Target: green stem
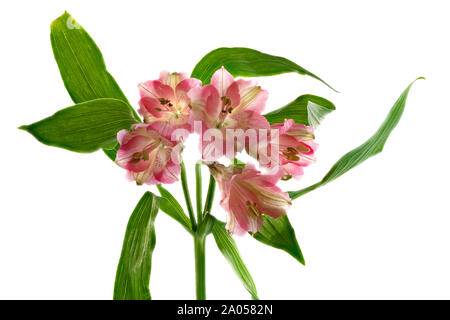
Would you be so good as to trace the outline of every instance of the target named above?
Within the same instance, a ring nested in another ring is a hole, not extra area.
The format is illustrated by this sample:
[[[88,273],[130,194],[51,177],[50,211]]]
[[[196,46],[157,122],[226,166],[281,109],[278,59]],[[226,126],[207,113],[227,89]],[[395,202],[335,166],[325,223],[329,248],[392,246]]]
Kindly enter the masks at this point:
[[[210,176],[209,185],[206,199],[204,208],[204,212],[203,215],[210,214],[213,202],[215,190],[216,182],[213,176],[211,174]]]
[[[197,300],[206,300],[205,263],[205,242],[206,236],[197,232],[194,236],[195,265],[196,275],[196,296]],[[201,215],[201,181],[201,176],[200,167],[198,163],[196,167],[197,187],[197,214],[199,211],[202,218],[206,216],[211,213],[211,209],[213,202],[216,182],[212,174],[210,177],[209,185],[203,213]]]
[[[181,165],[181,181],[184,195],[191,223],[193,231],[195,232],[197,228],[197,225],[195,220],[193,208],[190,196],[187,182],[186,171],[185,167],[184,162],[181,162],[180,167]]]
[[[194,238],[195,265],[196,277],[196,300],[206,300],[206,292],[205,269],[205,237],[201,235],[195,235]]]
[[[208,214],[210,214],[214,196],[216,183],[214,178],[211,174],[209,184],[208,191],[203,212],[202,211],[202,192],[201,169],[201,163],[197,163],[195,168],[196,176],[196,204],[198,224],[199,228],[197,228],[197,224],[195,220],[193,206],[190,197],[187,180],[185,166],[183,162],[181,162],[181,179],[183,191],[189,215],[194,233],[194,247],[195,261],[196,283],[196,298],[199,300],[206,300],[205,261],[205,244],[206,236],[201,229],[203,218]]]
[[[196,177],[196,201],[197,217],[198,225],[201,225],[203,216],[202,213],[202,180],[201,167],[201,163],[197,162],[195,167]]]

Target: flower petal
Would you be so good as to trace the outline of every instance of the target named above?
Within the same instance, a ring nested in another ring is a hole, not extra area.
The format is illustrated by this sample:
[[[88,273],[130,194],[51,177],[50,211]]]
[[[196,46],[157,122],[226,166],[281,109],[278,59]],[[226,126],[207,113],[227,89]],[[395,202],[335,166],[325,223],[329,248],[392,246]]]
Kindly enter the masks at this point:
[[[156,81],[149,81],[142,83],[141,82],[138,86],[140,91],[141,98],[148,97],[150,97],[156,99],[161,99],[171,100],[171,102],[174,98],[174,89],[168,85],[164,84],[160,81],[158,80],[154,80]]]
[[[166,71],[161,71],[159,81],[164,84],[169,86],[173,89],[175,89],[178,84],[182,81],[188,77],[185,73],[170,73]]]
[[[211,85],[212,85],[218,90],[220,97],[225,96],[227,91],[229,87],[234,81],[234,79],[232,75],[223,67],[220,68],[220,69],[215,72],[211,79]]]
[[[200,120],[205,122],[207,128],[215,127],[215,122],[219,116],[221,111],[221,106],[219,94],[217,90],[213,85],[207,85],[201,88],[196,87],[189,91],[188,95],[190,99],[193,113],[193,120]]]
[[[139,103],[140,109],[137,111],[145,118],[153,116],[153,117],[160,118],[164,117],[164,113],[165,113],[161,108],[161,103],[157,100],[155,98],[149,97],[148,96],[140,99],[138,103]]]
[[[192,89],[196,87],[200,87],[201,85],[201,81],[196,79],[190,78],[189,79],[185,79],[180,82],[176,87],[175,91],[177,100],[177,106],[185,107],[188,105],[189,101],[188,92]]]
[[[225,95],[227,97],[231,100],[231,104],[230,107],[233,108],[237,107],[240,103],[241,99],[239,90],[239,86],[237,82],[233,82],[228,88]]]
[[[239,109],[250,110],[258,113],[262,113],[265,108],[265,104],[268,98],[268,92],[260,88],[262,87],[257,86],[255,82],[251,81],[247,81],[240,78],[237,82],[239,86],[240,94],[240,104],[238,107]]]

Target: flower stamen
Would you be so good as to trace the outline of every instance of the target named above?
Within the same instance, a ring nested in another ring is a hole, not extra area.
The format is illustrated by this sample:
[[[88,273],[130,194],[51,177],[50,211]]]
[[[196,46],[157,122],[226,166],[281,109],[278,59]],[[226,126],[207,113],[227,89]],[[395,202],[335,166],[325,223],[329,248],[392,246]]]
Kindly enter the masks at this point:
[[[259,217],[260,214],[257,208],[257,205],[254,201],[253,205],[249,200],[247,200],[246,205],[248,206],[248,210],[249,214],[250,214],[256,218]]]
[[[164,98],[160,98],[158,99],[162,106],[163,105],[168,104],[169,102],[169,106],[171,106],[170,104],[170,100]]]

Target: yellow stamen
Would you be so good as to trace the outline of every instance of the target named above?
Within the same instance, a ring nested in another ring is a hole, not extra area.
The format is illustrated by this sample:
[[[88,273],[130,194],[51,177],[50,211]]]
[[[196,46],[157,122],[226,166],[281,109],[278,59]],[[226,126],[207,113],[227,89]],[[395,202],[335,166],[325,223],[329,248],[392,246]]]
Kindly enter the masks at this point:
[[[248,207],[248,213],[254,217],[255,218],[256,218],[260,215],[258,210],[256,206],[256,203],[251,204],[250,200],[249,202],[248,200],[246,203]]]

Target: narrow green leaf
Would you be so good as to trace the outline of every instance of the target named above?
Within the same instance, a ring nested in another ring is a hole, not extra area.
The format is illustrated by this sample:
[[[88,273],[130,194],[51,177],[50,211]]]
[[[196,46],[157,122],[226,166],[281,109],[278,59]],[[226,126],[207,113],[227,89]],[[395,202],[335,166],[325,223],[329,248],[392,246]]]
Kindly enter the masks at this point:
[[[92,152],[106,146],[110,146],[115,140],[118,131],[122,129],[129,129],[136,121],[126,103],[120,100],[114,99],[97,99],[66,108],[59,111],[53,115],[38,122],[25,126],[21,126],[20,129],[26,130],[42,143],[78,152]]]
[[[320,182],[298,191],[294,191],[288,192],[292,200],[293,200],[334,180],[371,157],[381,152],[389,136],[398,123],[403,113],[410,88],[416,80],[425,78],[420,77],[411,83],[400,96],[391,109],[385,120],[375,134],[360,146],[341,157]]]
[[[154,226],[154,221],[158,212],[159,198],[150,192],[146,192],[137,205],[132,214],[128,223],[120,259],[117,270],[114,289],[114,300],[150,300],[151,298],[149,287],[152,255],[156,242]]]
[[[101,98],[113,98],[128,102],[115,80],[107,70],[101,52],[93,40],[89,35],[74,19],[69,13],[65,12],[51,24],[51,42],[54,56],[60,70],[61,76],[69,94],[74,102],[78,103]]]
[[[130,106],[127,99],[118,85],[115,80],[107,70],[101,52],[93,40],[89,35],[73,18],[69,13],[65,12],[51,24],[51,43],[55,59],[58,65],[62,79],[67,90],[74,103],[80,103],[101,98],[113,98],[124,101],[128,106],[134,117],[137,123],[141,121],[134,109]],[[115,148],[103,151],[113,160],[115,160]]]
[[[291,61],[285,58],[266,54],[253,49],[238,47],[231,48],[221,47],[210,52],[206,55],[198,62],[193,71],[191,77],[199,79],[205,84],[209,83],[214,72],[223,66],[235,77],[239,76],[248,77],[270,76],[285,73],[295,72],[302,75],[308,75],[320,81],[335,91],[337,91],[317,76]]]
[[[160,209],[174,219],[180,223],[188,232],[192,234],[192,227],[189,219],[182,207],[169,191],[159,184],[157,187],[159,191],[161,196],[160,203]]]
[[[265,244],[285,251],[288,253],[302,264],[305,265],[305,261],[303,255],[296,239],[295,232],[291,225],[287,216],[282,216],[276,219],[266,215],[263,215],[263,224],[261,230],[252,235],[257,240]]]
[[[283,107],[264,115],[270,124],[279,123],[283,123],[285,119],[293,119],[297,123],[312,126],[315,130],[327,114],[335,110],[336,109],[333,103],[326,99],[318,96],[308,94],[300,96],[296,99]]]
[[[212,232],[217,245],[219,249],[226,259],[231,265],[234,270],[247,290],[252,296],[253,299],[258,299],[257,290],[253,280],[242,259],[239,252],[235,242],[231,235],[226,231],[224,223],[212,217],[210,218],[214,219],[214,224],[212,228]]]

